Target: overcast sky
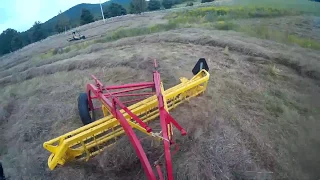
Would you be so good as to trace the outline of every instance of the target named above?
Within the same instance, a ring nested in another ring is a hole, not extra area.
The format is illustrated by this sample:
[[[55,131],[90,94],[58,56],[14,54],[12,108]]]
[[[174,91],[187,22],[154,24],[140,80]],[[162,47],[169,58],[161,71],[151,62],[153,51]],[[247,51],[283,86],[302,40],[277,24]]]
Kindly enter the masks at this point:
[[[10,28],[16,29],[18,31],[25,31],[29,29],[34,23],[36,21],[44,22],[57,15],[61,9],[62,12],[78,4],[83,3],[99,3],[99,0],[0,0],[0,33],[4,31],[5,29]],[[107,0],[101,0],[101,2],[105,2]]]

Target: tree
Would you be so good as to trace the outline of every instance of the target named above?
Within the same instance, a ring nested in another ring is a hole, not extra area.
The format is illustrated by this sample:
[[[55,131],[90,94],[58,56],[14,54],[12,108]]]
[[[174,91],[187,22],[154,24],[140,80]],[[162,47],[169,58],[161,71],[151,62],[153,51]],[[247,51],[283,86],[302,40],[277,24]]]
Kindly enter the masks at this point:
[[[163,0],[162,3],[163,7],[166,9],[170,9],[173,5],[173,0]]]
[[[18,49],[22,47],[22,40],[21,40],[19,32],[16,31],[16,30],[9,28],[8,28],[0,34],[0,54],[4,54],[9,53]]]
[[[185,5],[188,6],[193,6],[193,2],[189,2]]]
[[[80,17],[80,24],[82,25],[87,24],[93,22],[94,22],[93,16],[92,15],[90,11],[86,9],[82,9],[82,13]]]
[[[140,13],[145,11],[146,7],[146,1],[144,0],[132,0],[132,2],[130,4],[130,13]]]
[[[31,36],[32,42],[36,42],[45,38],[46,38],[46,36],[43,29],[42,30],[42,25],[40,21],[36,21],[31,29]]]
[[[22,46],[23,48],[23,43],[21,38],[20,35],[21,34],[18,34],[12,38],[11,41],[11,50],[14,51],[15,51],[21,48]]]
[[[181,4],[182,2],[182,0],[173,0],[173,4]]]
[[[30,34],[28,31],[24,31],[26,32],[22,32],[21,31],[20,36],[22,40],[23,46],[25,46],[31,43]]]
[[[212,2],[215,0],[201,0],[201,3]]]
[[[131,14],[135,14],[136,12],[136,10],[135,10],[133,2],[131,0],[129,7],[129,13]]]
[[[115,3],[111,3],[111,5],[107,6],[106,11],[104,11],[104,16],[108,18],[117,16],[126,15],[127,13],[126,9],[124,8],[120,5]]]
[[[156,0],[150,0],[148,4],[148,8],[150,11],[159,10],[161,5],[160,6],[160,1]]]
[[[68,17],[69,16],[67,16],[63,13],[60,11],[58,17],[57,15],[58,20],[56,26],[55,24],[55,28],[56,32],[60,33],[65,31],[66,27],[69,25],[69,21],[70,21]]]

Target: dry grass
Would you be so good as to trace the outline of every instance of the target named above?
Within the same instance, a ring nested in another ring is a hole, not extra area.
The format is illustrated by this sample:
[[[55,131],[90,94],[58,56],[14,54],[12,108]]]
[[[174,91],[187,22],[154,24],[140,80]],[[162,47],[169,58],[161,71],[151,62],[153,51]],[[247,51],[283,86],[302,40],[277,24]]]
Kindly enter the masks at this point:
[[[280,71],[281,72],[275,65],[271,65],[269,68],[269,72],[271,76],[279,76]]]
[[[24,58],[22,53],[30,49],[5,57],[0,73],[1,93],[0,124],[0,158],[5,168],[5,173],[13,179],[100,179],[108,177],[110,179],[145,179],[139,162],[126,138],[121,138],[117,144],[87,163],[77,162],[70,163],[53,171],[49,171],[46,164],[49,153],[42,148],[43,142],[81,126],[77,113],[76,100],[78,94],[84,91],[85,83],[90,82],[89,75],[94,73],[107,85],[151,80],[152,67],[150,62],[155,58],[159,60],[160,70],[165,87],[170,87],[178,83],[181,76],[192,77],[191,70],[198,57],[206,57],[210,68],[211,76],[207,92],[200,97],[195,98],[172,111],[173,117],[185,127],[188,133],[188,137],[181,137],[176,133],[180,150],[173,158],[176,179],[315,179],[320,176],[316,169],[319,165],[319,133],[320,125],[317,121],[320,117],[319,110],[320,106],[319,102],[319,52],[249,37],[240,33],[192,28],[186,28],[136,37],[125,38],[112,42],[102,41],[103,43],[89,44],[82,48],[61,47],[66,52],[60,54],[55,45],[49,46],[44,42],[37,44],[35,54],[28,52]],[[151,139],[142,142],[152,162],[160,156],[161,146],[151,146]],[[52,50],[52,55],[37,59],[41,54]],[[37,47],[48,46],[42,53]],[[121,24],[120,20],[111,30]],[[123,26],[130,20],[123,20]],[[96,28],[97,33],[103,30]],[[151,125],[158,127],[157,122]],[[142,18],[149,19],[150,15]]]
[[[214,177],[218,179],[235,179],[239,177],[244,176],[247,171],[261,171],[250,155],[250,150],[243,144],[243,140],[240,135],[240,132],[229,125],[225,115],[218,113],[222,111],[211,104],[207,104],[207,98],[203,97],[196,100],[192,101],[188,104],[181,107],[183,113],[173,112],[173,113],[184,125],[187,129],[189,134],[187,138],[179,138],[182,153],[177,155],[176,159],[175,169],[176,175],[178,179],[210,179]],[[192,122],[188,120],[192,118]]]

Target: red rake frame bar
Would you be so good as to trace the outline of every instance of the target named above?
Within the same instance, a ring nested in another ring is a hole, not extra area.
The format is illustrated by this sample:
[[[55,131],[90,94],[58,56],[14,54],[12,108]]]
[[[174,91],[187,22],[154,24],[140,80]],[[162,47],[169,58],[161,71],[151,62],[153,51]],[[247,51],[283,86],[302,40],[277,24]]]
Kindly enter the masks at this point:
[[[98,99],[109,111],[113,116],[113,117],[117,119],[124,130],[136,152],[136,153],[140,160],[146,175],[149,180],[155,180],[156,176],[139,140],[132,128],[129,124],[126,119],[120,111],[121,109],[130,115],[133,120],[135,121],[149,133],[152,133],[152,129],[139,118],[138,116],[131,112],[125,104],[141,100],[142,98],[124,102],[119,101],[119,97],[146,96],[150,95],[154,95],[154,93],[141,93],[127,94],[129,92],[146,89],[150,88],[154,90],[157,97],[161,129],[162,129],[162,135],[164,151],[165,162],[166,168],[166,176],[168,180],[174,180],[173,176],[171,156],[170,147],[174,143],[172,139],[173,135],[172,130],[172,125],[176,127],[180,131],[182,135],[186,135],[186,131],[179,125],[167,111],[167,105],[163,96],[163,92],[164,92],[160,77],[160,73],[158,72],[156,59],[154,61],[153,82],[142,82],[122,85],[116,86],[104,86],[96,77],[92,75],[92,76],[95,81],[95,85],[91,84],[87,84],[87,90],[88,100],[90,111],[95,109],[92,102],[93,99]],[[157,160],[154,165],[158,174],[159,179],[162,180],[163,176],[160,164]],[[111,92],[111,90],[119,90],[115,92]]]

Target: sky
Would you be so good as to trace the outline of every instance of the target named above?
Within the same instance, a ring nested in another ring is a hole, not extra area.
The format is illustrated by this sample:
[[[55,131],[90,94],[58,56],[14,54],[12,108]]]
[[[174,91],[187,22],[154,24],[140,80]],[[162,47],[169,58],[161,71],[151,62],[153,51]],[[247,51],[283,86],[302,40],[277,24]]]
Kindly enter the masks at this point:
[[[16,30],[20,32],[28,30],[34,23],[36,21],[44,22],[57,15],[61,11],[63,12],[76,5],[82,3],[99,3],[99,0],[0,0],[0,33],[7,29],[7,28],[11,28]],[[101,0],[102,3],[107,0]]]

